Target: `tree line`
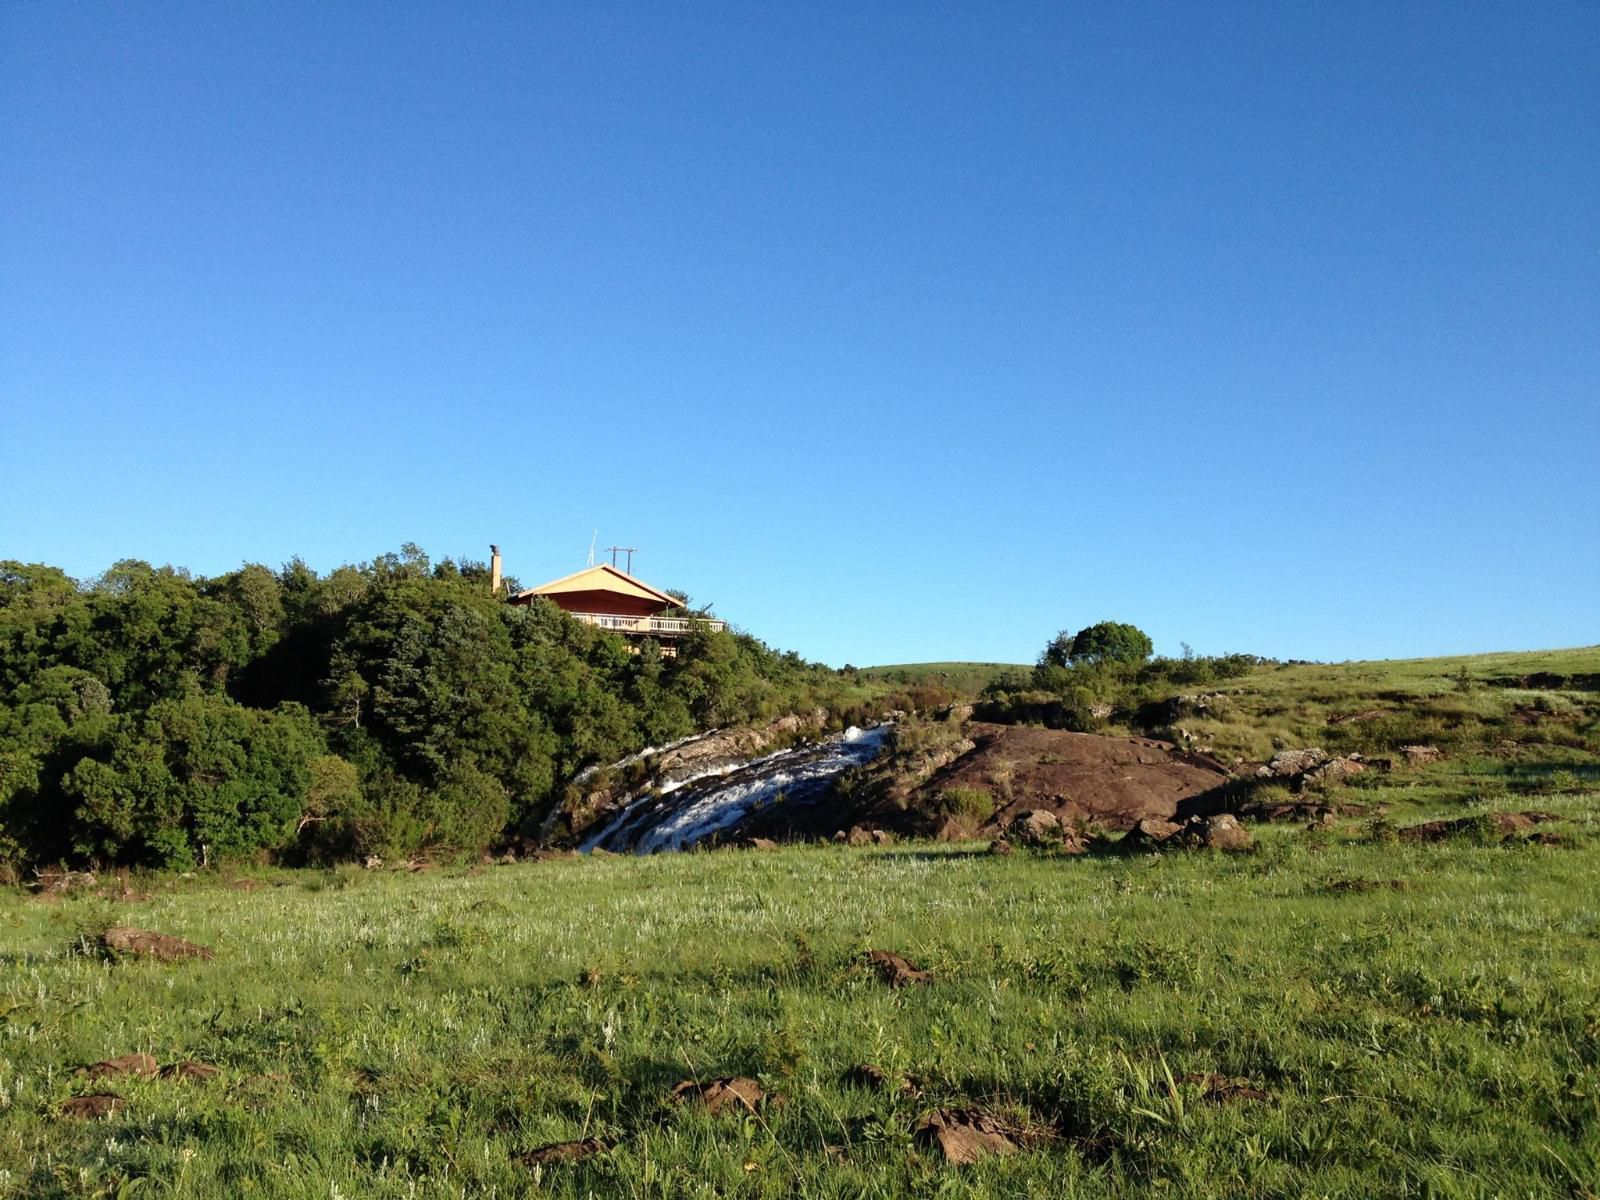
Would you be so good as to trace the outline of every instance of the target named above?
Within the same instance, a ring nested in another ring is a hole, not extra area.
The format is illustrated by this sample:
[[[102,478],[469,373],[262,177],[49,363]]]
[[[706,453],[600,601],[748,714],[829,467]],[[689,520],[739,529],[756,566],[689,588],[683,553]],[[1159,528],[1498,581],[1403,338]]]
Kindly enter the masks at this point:
[[[697,732],[820,706],[842,712],[853,694],[840,674],[735,632],[700,630],[680,640],[678,656],[668,659],[652,641],[634,654],[621,637],[577,622],[547,601],[515,606],[492,594],[484,564],[429,557],[412,545],[321,576],[297,558],[276,571],[255,563],[213,578],[130,559],[83,583],[53,566],[0,561],[0,865],[80,862],[184,868],[251,857],[316,863],[362,856],[476,851],[536,830],[578,770]]]

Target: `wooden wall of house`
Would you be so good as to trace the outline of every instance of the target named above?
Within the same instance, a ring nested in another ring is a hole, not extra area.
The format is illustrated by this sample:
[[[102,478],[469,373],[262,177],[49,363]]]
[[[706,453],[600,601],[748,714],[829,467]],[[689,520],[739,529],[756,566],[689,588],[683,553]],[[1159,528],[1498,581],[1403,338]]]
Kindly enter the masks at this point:
[[[548,597],[565,611],[622,616],[650,616],[666,611],[666,606],[646,598],[625,596],[602,590],[557,593]]]

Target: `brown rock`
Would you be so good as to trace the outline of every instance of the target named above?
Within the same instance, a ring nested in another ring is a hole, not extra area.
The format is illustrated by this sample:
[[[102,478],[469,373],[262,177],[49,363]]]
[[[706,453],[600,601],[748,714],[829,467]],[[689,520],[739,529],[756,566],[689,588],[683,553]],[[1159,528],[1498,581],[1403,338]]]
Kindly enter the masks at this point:
[[[539,1147],[516,1156],[517,1160],[530,1166],[575,1162],[609,1150],[609,1144],[593,1137],[579,1140],[555,1143]]]
[[[1316,769],[1305,774],[1304,783],[1324,786],[1334,784],[1350,776],[1363,772],[1366,768],[1364,763],[1350,757],[1335,757]]]
[[[1145,818],[1135,823],[1133,827],[1118,843],[1119,847],[1124,850],[1155,849],[1179,833],[1182,827],[1175,823],[1157,818]]]
[[[1012,854],[1014,849],[1010,841],[1003,838],[992,840],[987,851],[992,855],[1003,856],[1008,856]]]
[[[960,1165],[974,1163],[994,1155],[1010,1155],[1020,1149],[1006,1124],[978,1110],[959,1110],[937,1109],[921,1118],[913,1130],[914,1139],[925,1145],[936,1145],[948,1163]]]
[[[1520,813],[1496,812],[1451,820],[1436,820],[1400,829],[1397,834],[1403,840],[1435,842],[1459,835],[1486,832],[1502,840],[1530,830],[1537,824],[1560,819],[1554,814],[1536,810],[1528,810]]]
[[[1232,814],[1223,813],[1208,817],[1193,818],[1183,830],[1184,844],[1199,848],[1236,851],[1247,849],[1254,843],[1251,835]]]
[[[199,1082],[207,1082],[222,1074],[217,1066],[191,1060],[185,1060],[162,1067],[159,1073],[161,1078],[167,1080],[191,1080]]]
[[[932,982],[932,972],[917,968],[898,954],[881,950],[871,950],[866,953],[866,962],[875,969],[883,980],[893,987],[900,987],[912,984]]]
[[[668,1099],[676,1103],[697,1102],[714,1116],[730,1110],[754,1112],[767,1099],[764,1091],[756,1081],[747,1077],[725,1077],[701,1083],[691,1080],[682,1081],[672,1089]]]
[[[746,848],[759,851],[773,851],[779,849],[779,844],[771,839],[760,837],[753,837],[746,840],[744,844]]]
[[[116,1113],[126,1106],[126,1101],[118,1095],[106,1093],[76,1096],[67,1100],[61,1105],[60,1112],[62,1116],[75,1119],[96,1119]]]
[[[94,1063],[78,1069],[77,1074],[92,1079],[115,1078],[125,1076],[151,1076],[157,1073],[158,1065],[155,1059],[147,1054],[131,1053]]]
[[[1011,822],[1009,833],[1012,840],[1030,846],[1041,846],[1051,844],[1062,839],[1064,828],[1055,813],[1048,810],[1036,809],[1021,814]]]
[[[968,840],[972,837],[972,829],[954,816],[945,816],[936,827],[934,835],[937,840],[943,842],[956,842]]]
[[[210,960],[215,956],[211,948],[168,935],[125,927],[113,927],[102,934],[101,941],[106,950],[117,956],[148,957],[163,961],[174,961],[191,958]]]
[[[1419,766],[1438,761],[1444,756],[1437,746],[1423,744],[1402,746],[1399,750],[1405,759],[1408,766]]]
[[[1303,775],[1322,765],[1328,758],[1326,752],[1319,748],[1306,748],[1297,750],[1284,750],[1277,752],[1265,767],[1266,774],[1278,778],[1291,778]]]

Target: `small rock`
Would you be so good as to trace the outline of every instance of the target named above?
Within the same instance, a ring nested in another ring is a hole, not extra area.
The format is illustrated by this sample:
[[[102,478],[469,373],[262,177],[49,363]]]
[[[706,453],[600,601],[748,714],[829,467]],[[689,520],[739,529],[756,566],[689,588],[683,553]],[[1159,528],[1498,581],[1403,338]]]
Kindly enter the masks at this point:
[[[977,1110],[958,1110],[938,1109],[924,1116],[913,1129],[913,1136],[919,1143],[937,1146],[947,1162],[959,1165],[971,1164],[994,1155],[1006,1156],[1014,1153],[1020,1148],[1005,1124]]]
[[[1010,856],[1013,852],[1013,847],[1011,843],[1004,838],[998,838],[990,842],[988,851],[991,855],[1004,856]]]
[[[1405,758],[1408,766],[1420,766],[1439,761],[1443,758],[1443,753],[1437,746],[1425,744],[1401,746],[1400,751]]]
[[[669,1098],[674,1103],[698,1102],[714,1116],[731,1109],[754,1112],[768,1098],[756,1080],[746,1077],[725,1077],[701,1083],[691,1080],[682,1081],[672,1089]]]
[[[126,1106],[126,1101],[118,1095],[106,1093],[76,1096],[67,1100],[61,1105],[60,1112],[62,1116],[75,1119],[98,1119],[115,1113]]]
[[[131,1053],[94,1063],[79,1069],[76,1074],[92,1079],[115,1078],[125,1076],[151,1076],[157,1073],[158,1065],[155,1059],[147,1054]]]
[[[866,962],[876,970],[881,978],[892,987],[901,987],[913,984],[932,982],[932,972],[917,968],[898,954],[881,950],[871,950],[866,953]]]
[[[101,936],[101,943],[107,951],[119,956],[148,957],[163,961],[173,961],[191,958],[210,960],[215,956],[211,948],[168,935],[125,927],[112,927]]]
[[[746,848],[758,851],[774,851],[779,849],[779,844],[771,839],[760,837],[752,837],[743,842]]]

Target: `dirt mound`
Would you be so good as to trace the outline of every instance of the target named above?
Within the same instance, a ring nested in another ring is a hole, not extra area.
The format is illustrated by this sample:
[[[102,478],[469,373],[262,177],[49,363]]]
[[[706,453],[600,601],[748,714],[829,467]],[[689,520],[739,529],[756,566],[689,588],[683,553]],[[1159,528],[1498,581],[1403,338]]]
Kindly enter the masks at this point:
[[[105,931],[100,940],[105,950],[113,956],[148,957],[163,961],[174,961],[190,958],[209,960],[215,956],[211,948],[161,933],[124,927],[114,927]]]
[[[1048,810],[1064,823],[1091,821],[1113,830],[1127,830],[1143,818],[1170,818],[1182,801],[1219,787],[1230,777],[1222,765],[1204,756],[1180,751],[1170,743],[1146,738],[1114,737],[975,722],[968,730],[976,748],[933,776],[921,789],[924,800],[931,803],[943,792],[957,787],[987,791],[1000,806],[979,832],[990,836],[1006,829],[1021,814]]]
[[[718,1115],[726,1111],[742,1111],[755,1112],[763,1104],[775,1101],[776,1097],[769,1097],[755,1080],[747,1077],[725,1077],[702,1082],[687,1079],[675,1086],[669,1096],[670,1101],[676,1103],[697,1102],[713,1115]]]

